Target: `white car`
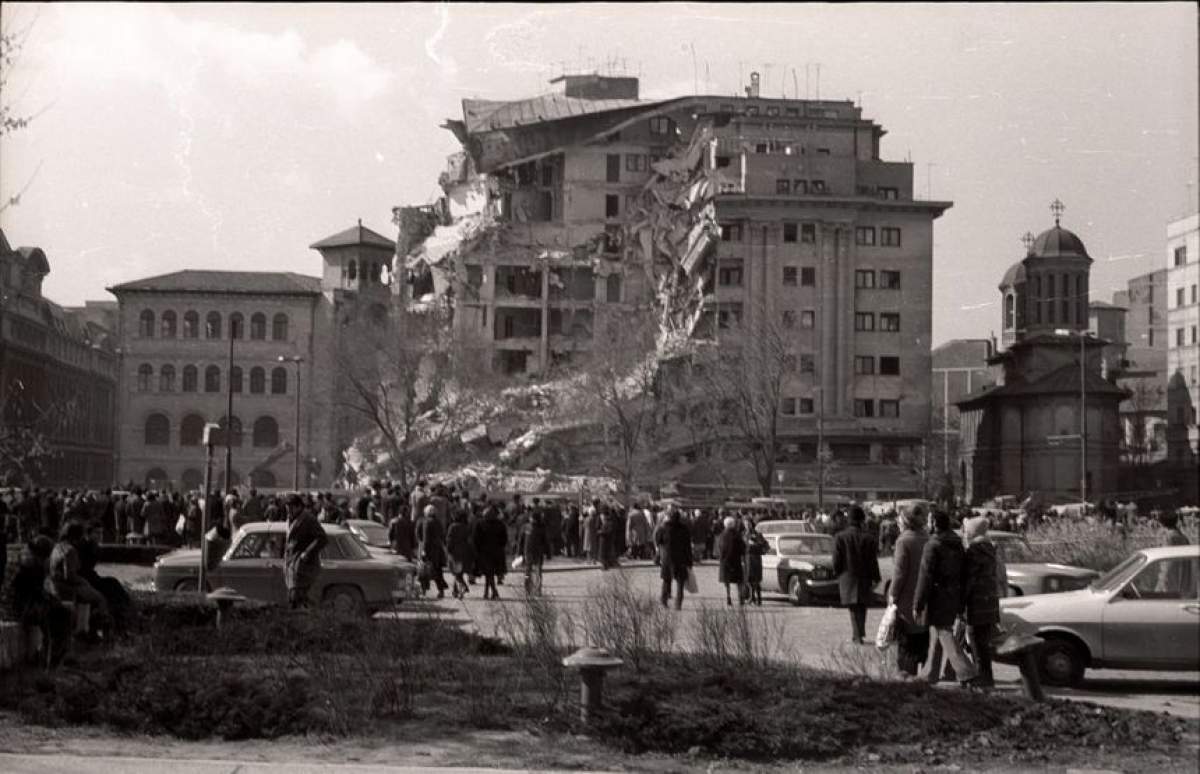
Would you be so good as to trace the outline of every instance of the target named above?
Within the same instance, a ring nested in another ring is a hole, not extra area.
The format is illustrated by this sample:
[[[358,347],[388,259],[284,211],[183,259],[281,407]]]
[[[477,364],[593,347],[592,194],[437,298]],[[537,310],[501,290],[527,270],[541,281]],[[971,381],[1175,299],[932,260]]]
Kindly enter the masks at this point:
[[[1001,599],[1001,626],[1010,634],[1036,635],[1046,641],[1039,658],[1043,680],[1052,685],[1079,685],[1087,668],[1200,671],[1200,547],[1191,545],[1142,549],[1094,581],[1087,589],[1050,594],[1041,594]]]
[[[818,532],[810,521],[793,519],[776,519],[756,522],[755,530],[765,537],[775,536],[785,534],[810,534]]]

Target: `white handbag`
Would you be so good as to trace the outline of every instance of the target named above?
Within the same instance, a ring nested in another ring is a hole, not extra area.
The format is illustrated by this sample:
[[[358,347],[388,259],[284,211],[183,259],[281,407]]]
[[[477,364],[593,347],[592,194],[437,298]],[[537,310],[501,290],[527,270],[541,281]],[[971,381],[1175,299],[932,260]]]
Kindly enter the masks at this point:
[[[895,640],[897,624],[898,610],[897,606],[893,603],[887,607],[880,622],[875,642],[877,648],[881,650],[886,650]]]

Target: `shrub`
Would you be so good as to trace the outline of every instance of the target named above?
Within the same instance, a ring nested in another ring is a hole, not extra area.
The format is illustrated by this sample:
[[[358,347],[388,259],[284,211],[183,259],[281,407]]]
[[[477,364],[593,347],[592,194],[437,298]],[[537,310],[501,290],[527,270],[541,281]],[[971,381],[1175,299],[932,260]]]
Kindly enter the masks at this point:
[[[1030,561],[1058,563],[1088,568],[1104,572],[1118,564],[1136,550],[1162,544],[1162,533],[1157,528],[1145,526],[1132,529],[1127,533],[1107,522],[1092,523],[1067,519],[1042,522],[1029,531],[1026,536],[1032,550]]]
[[[623,570],[614,570],[604,574],[600,580],[590,586],[580,611],[580,620],[586,644],[604,648],[632,665],[636,670],[641,671],[659,654],[670,652],[674,647],[677,631],[677,618],[655,598],[634,586],[631,575]]]
[[[701,605],[692,623],[694,653],[703,662],[712,667],[736,666],[763,667],[772,662],[790,657],[791,651],[787,644],[785,628],[783,620],[743,606],[731,608]]]

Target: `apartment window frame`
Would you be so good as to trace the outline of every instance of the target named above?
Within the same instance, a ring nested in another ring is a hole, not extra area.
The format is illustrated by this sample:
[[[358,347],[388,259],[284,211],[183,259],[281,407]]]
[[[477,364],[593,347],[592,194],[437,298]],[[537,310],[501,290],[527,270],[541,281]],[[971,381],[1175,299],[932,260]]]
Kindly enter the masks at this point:
[[[726,223],[720,224],[721,241],[731,242],[735,242],[739,243],[743,241],[743,232],[742,223],[739,222],[735,223]]]
[[[899,418],[899,407],[900,401],[897,399],[880,399],[878,402],[878,417],[895,419]]]
[[[802,416],[811,415],[815,413],[815,406],[814,399],[810,398],[798,398],[798,413]]]
[[[624,172],[640,173],[648,171],[649,165],[649,158],[644,154],[624,154]]]
[[[815,267],[808,266],[806,267],[801,267],[800,280],[801,287],[815,287],[816,272]]]
[[[791,195],[791,182],[789,178],[776,178],[776,195]]]
[[[796,327],[797,321],[796,311],[791,309],[784,309],[781,314],[781,324],[784,329],[793,329]]]
[[[811,353],[801,353],[799,357],[799,373],[804,374],[815,374],[816,370],[815,355]]]
[[[816,244],[816,225],[813,223],[802,223],[800,227],[800,242],[803,244]]]
[[[673,121],[669,117],[663,116],[657,116],[649,119],[648,123],[649,127],[649,133],[652,135],[670,135]]]
[[[875,319],[875,312],[855,312],[855,325],[854,330],[857,332],[872,332],[876,330]]]
[[[621,213],[620,204],[620,194],[605,194],[604,198],[605,208],[605,219],[615,219],[620,218]]]
[[[808,185],[806,180],[802,179],[793,179],[792,186],[793,195],[807,195],[808,191]]]
[[[726,262],[721,263],[718,267],[717,283],[719,287],[743,287],[744,279],[744,263],[739,259],[731,259]]]
[[[881,246],[890,247],[902,247],[902,236],[900,227],[881,227],[880,242]]]
[[[876,416],[875,411],[875,401],[872,399],[855,399],[853,409],[855,418],[873,418]]]
[[[901,376],[900,357],[895,355],[881,355],[878,359],[878,374],[882,376]]]
[[[815,310],[802,310],[800,316],[800,328],[806,330],[811,330],[815,328]]]
[[[876,230],[874,226],[857,226],[855,230],[855,244],[858,246],[876,246]]]
[[[883,332],[900,332],[900,313],[896,312],[881,312],[879,315],[879,330]]]
[[[898,270],[879,270],[878,283],[877,287],[880,289],[897,290],[901,289],[901,272]]]
[[[872,376],[876,374],[875,365],[875,356],[860,356],[856,355],[854,359],[854,374],[860,376]]]
[[[1181,267],[1186,265],[1187,261],[1187,252],[1186,245],[1182,245],[1174,248],[1173,254],[1174,258],[1173,267]]]
[[[795,266],[782,266],[782,277],[781,281],[783,287],[797,287],[799,284],[799,267]]]
[[[781,399],[780,412],[781,416],[792,417],[798,416],[798,399],[794,397],[785,397]]]
[[[811,180],[808,187],[811,194],[823,194],[827,193],[825,181],[821,179]]]
[[[876,285],[876,275],[874,269],[855,269],[855,289],[875,289]]]
[[[611,183],[620,183],[621,161],[621,154],[611,154],[606,154],[606,182]]]

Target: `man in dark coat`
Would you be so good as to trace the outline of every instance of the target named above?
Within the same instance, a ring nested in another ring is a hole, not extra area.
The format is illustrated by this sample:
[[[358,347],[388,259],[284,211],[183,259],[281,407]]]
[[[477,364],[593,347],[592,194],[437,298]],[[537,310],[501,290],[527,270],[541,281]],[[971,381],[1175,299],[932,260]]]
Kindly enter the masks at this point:
[[[499,514],[499,510],[494,503],[489,503],[485,509],[483,518],[479,519],[474,526],[473,540],[475,551],[476,570],[485,578],[484,600],[499,599],[496,578],[503,573],[506,560],[507,529]]]
[[[731,586],[738,587],[739,604],[744,604],[745,596],[742,591],[742,585],[744,581],[744,560],[746,549],[746,544],[736,519],[732,517],[725,517],[723,524],[724,528],[718,541],[719,580],[725,587],[728,606],[732,606]]]
[[[878,562],[877,540],[865,527],[866,516],[861,506],[853,506],[850,512],[850,525],[836,535],[833,558],[833,572],[838,575],[841,603],[850,610],[852,626],[853,642],[860,644],[865,643],[865,627],[867,607],[872,600],[873,590],[881,578]]]
[[[666,607],[670,598],[672,580],[676,582],[675,610],[680,610],[682,606],[684,591],[688,576],[693,564],[692,551],[692,540],[689,527],[684,522],[678,509],[672,507],[663,529],[656,534],[656,543],[660,547],[662,590],[661,599],[662,605]]]
[[[543,564],[550,556],[550,547],[542,509],[534,510],[530,519],[526,524],[521,542],[521,552],[524,567],[526,592],[530,594],[540,594],[542,589],[542,578]]]
[[[287,530],[283,561],[284,565],[284,577],[288,592],[289,604],[293,609],[307,607],[310,603],[309,594],[321,570],[320,553],[328,539],[324,530],[312,511],[306,507],[299,494],[291,494],[288,500],[289,525]]]
[[[916,589],[914,595],[914,617],[917,623],[923,623],[931,627],[932,648],[922,673],[930,682],[938,682],[942,671],[943,650],[960,682],[968,682],[976,676],[976,669],[967,659],[954,635],[954,625],[964,606],[965,553],[961,537],[951,528],[950,515],[944,511],[934,510],[930,520],[933,533],[923,550]]]
[[[415,532],[418,545],[418,554],[421,561],[427,564],[427,574],[420,581],[423,592],[427,592],[431,581],[438,587],[438,599],[443,598],[447,585],[442,574],[446,562],[445,549],[445,531],[439,518],[436,506],[432,503],[427,505],[421,519],[416,523]]]
[[[575,558],[580,557],[580,535],[581,531],[580,522],[580,510],[577,504],[571,503],[563,521],[562,532],[566,557]]]
[[[1006,585],[1005,573],[995,545],[988,537],[988,518],[981,516],[965,520],[963,527],[967,547],[965,553],[964,578],[964,611],[967,624],[970,628],[972,653],[979,671],[976,684],[985,688],[994,687],[994,680],[992,666],[991,645],[1000,617],[999,600]]]
[[[391,519],[388,529],[389,544],[393,552],[411,561],[415,543],[415,537],[414,524],[405,507],[401,503],[399,512]]]

